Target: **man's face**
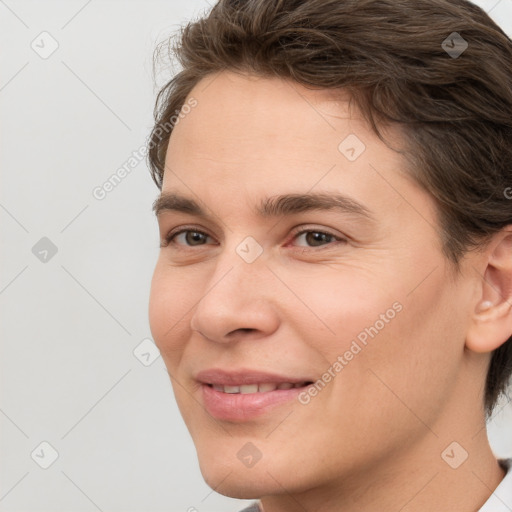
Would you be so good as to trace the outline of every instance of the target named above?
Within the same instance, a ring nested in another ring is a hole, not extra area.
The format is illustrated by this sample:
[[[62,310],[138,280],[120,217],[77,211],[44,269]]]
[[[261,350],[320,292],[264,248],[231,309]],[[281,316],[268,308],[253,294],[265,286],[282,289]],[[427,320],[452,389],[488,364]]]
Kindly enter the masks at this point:
[[[151,330],[170,374],[179,407],[196,446],[205,481],[222,494],[250,498],[336,484],[336,479],[353,477],[421,447],[425,439],[434,442],[432,431],[445,414],[458,378],[463,357],[468,302],[473,295],[466,280],[452,280],[448,262],[442,254],[433,200],[406,176],[404,158],[386,147],[344,101],[335,102],[325,91],[313,91],[285,80],[247,77],[225,72],[201,81],[191,93],[198,103],[177,125],[170,140],[162,192],[193,200],[206,215],[178,207],[177,201],[161,200],[158,217],[161,240],[181,230],[160,252],[152,284],[150,307]],[[309,200],[276,199],[288,195],[309,195],[326,201],[328,196],[346,196],[327,210]],[[440,438],[437,455],[450,442]]]

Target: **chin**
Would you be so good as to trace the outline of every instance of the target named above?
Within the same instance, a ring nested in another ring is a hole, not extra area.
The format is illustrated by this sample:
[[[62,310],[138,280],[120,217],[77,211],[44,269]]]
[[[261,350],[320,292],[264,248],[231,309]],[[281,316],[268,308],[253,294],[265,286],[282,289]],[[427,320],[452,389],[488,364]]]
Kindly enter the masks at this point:
[[[265,496],[276,494],[275,489],[271,489],[264,485],[260,485],[252,481],[248,481],[245,479],[241,479],[236,476],[231,475],[219,485],[217,479],[210,481],[207,477],[203,477],[208,486],[212,488],[215,492],[230,498],[250,500],[253,499],[260,499]]]
[[[255,468],[242,470],[233,468],[227,471],[225,465],[221,470],[219,465],[211,464],[204,464],[200,462],[200,470],[205,481],[215,492],[232,498],[241,499],[258,499],[265,495],[272,494],[273,490],[268,485],[269,483],[264,481],[268,476]]]
[[[260,499],[261,497],[281,493],[283,488],[277,483],[281,479],[276,469],[269,469],[267,464],[260,460],[253,467],[247,468],[235,457],[228,457],[224,451],[217,450],[207,455],[198,451],[200,469],[205,482],[217,493],[236,499]],[[274,475],[275,479],[270,476]]]

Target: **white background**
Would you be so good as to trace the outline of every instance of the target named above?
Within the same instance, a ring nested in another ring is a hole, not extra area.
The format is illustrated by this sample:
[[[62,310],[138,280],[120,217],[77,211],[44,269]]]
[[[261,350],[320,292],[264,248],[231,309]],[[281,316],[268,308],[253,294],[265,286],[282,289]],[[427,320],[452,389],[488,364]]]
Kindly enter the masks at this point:
[[[0,0],[0,59],[1,157],[0,219],[2,234],[0,276],[1,338],[0,427],[1,431],[0,512],[178,511],[221,512],[239,511],[246,503],[217,495],[202,481],[193,446],[174,401],[168,376],[161,357],[145,367],[132,351],[150,335],[147,313],[150,280],[158,252],[157,226],[150,207],[158,192],[143,160],[101,201],[91,195],[145,143],[152,125],[152,112],[156,90],[152,73],[152,54],[157,43],[175,31],[180,25],[210,6],[205,0],[131,0],[82,0],[42,1]],[[512,456],[512,409],[505,403],[488,428],[497,456]],[[478,1],[508,34],[512,34],[512,0]],[[31,249],[44,236],[57,247],[57,254],[42,263]],[[41,442],[51,443],[59,457],[47,470],[39,466],[51,452]],[[30,47],[34,39],[43,52],[58,43],[58,49],[45,60]],[[45,30],[52,36],[39,36]]]

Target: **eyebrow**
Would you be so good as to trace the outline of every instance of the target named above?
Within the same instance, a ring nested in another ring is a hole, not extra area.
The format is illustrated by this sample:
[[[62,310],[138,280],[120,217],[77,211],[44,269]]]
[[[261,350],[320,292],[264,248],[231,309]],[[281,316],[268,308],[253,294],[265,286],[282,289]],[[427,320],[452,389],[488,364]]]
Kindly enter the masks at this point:
[[[305,194],[285,194],[264,198],[254,212],[262,218],[279,217],[317,210],[335,210],[342,213],[353,214],[374,221],[375,219],[373,212],[364,205],[352,198],[342,194],[320,193],[309,193]],[[193,199],[175,193],[163,192],[156,200],[153,205],[153,210],[157,216],[164,211],[173,211],[185,213],[208,219],[212,217]]]

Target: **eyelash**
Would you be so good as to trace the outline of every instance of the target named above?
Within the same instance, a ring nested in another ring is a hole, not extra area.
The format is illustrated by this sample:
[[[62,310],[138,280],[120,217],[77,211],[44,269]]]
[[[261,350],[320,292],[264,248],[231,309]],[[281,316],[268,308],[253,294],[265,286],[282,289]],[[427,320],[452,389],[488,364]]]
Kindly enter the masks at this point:
[[[210,235],[200,230],[189,227],[186,227],[174,232],[169,233],[161,246],[163,248],[172,245],[180,248],[178,250],[186,250],[195,247],[200,247],[207,244],[199,244],[198,246],[181,246],[174,241],[177,236],[183,233],[191,232],[200,234],[209,237]],[[306,228],[302,228],[293,234],[293,240],[294,240],[304,233],[315,233],[325,235],[332,237],[335,241],[343,243],[347,242],[346,238],[339,237],[329,232],[316,229]],[[334,244],[331,242],[321,246],[300,246],[303,252],[314,251],[318,251],[324,249],[328,249]],[[185,249],[181,248],[185,247]]]

